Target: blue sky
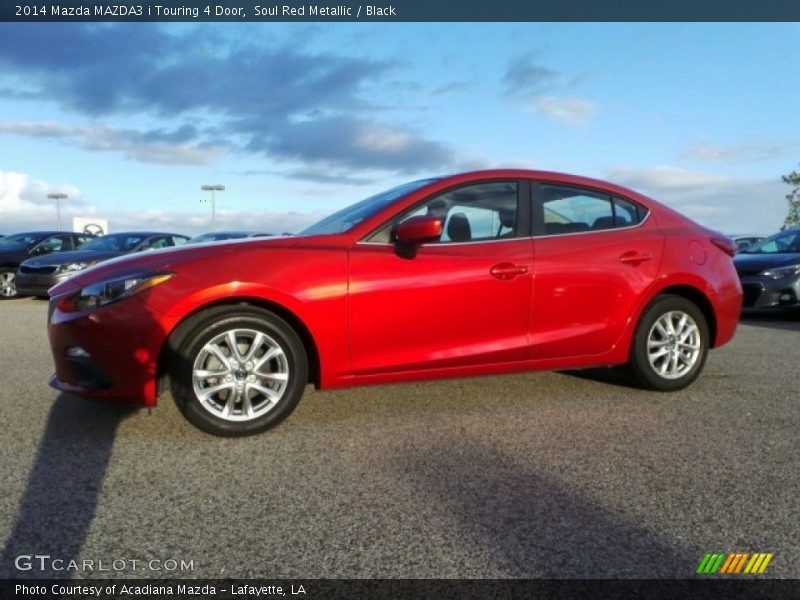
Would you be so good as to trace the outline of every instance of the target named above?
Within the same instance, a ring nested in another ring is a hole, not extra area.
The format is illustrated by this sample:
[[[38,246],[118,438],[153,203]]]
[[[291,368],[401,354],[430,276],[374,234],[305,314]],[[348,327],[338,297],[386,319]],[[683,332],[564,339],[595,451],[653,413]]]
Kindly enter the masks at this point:
[[[293,231],[338,208],[403,181],[467,169],[507,166],[566,171],[610,180],[645,192],[707,225],[728,232],[771,233],[779,228],[786,213],[785,187],[779,176],[800,167],[799,89],[793,67],[800,63],[799,24],[450,24],[221,24],[5,24],[0,24],[0,233],[55,226],[55,208],[46,193],[60,191],[70,195],[62,204],[62,222],[69,223],[72,216],[102,216],[109,220],[111,230],[158,228],[194,234],[210,230],[210,208],[201,184],[224,184],[227,190],[217,195],[217,227]]]

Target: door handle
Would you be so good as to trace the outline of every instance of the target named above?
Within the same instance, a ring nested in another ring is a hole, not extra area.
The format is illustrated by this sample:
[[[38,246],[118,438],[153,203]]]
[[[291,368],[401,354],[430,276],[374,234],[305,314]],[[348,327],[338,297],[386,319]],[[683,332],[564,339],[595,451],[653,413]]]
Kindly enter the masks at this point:
[[[519,275],[527,273],[528,268],[524,266],[519,266],[509,262],[505,262],[492,266],[489,273],[494,277],[501,280],[509,280]]]
[[[648,253],[641,253],[637,251],[631,251],[625,253],[620,256],[620,261],[625,264],[628,264],[632,266],[636,266],[644,262],[651,260],[654,257]]]

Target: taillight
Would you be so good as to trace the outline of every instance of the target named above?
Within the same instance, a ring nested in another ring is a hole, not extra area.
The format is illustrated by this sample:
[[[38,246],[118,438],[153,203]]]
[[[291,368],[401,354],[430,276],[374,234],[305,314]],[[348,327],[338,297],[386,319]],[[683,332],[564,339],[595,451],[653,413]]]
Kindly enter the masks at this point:
[[[732,239],[725,237],[719,237],[715,236],[710,238],[711,243],[730,256],[733,257],[736,253],[737,248],[735,243]]]

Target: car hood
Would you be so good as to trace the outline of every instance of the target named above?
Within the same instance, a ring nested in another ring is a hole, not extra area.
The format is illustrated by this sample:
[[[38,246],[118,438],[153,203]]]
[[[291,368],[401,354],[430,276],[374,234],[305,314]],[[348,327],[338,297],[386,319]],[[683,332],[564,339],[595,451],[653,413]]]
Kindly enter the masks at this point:
[[[183,263],[201,260],[206,257],[242,250],[246,247],[259,248],[285,248],[299,245],[308,246],[341,245],[344,241],[344,236],[313,236],[307,237],[291,236],[270,238],[249,238],[203,244],[184,245],[177,247],[141,252],[119,256],[102,262],[78,273],[50,290],[51,297],[70,292],[86,285],[112,277],[124,277],[133,273],[169,271]]]
[[[733,261],[736,269],[739,274],[754,274],[770,268],[779,267],[794,264],[800,264],[800,253],[754,254],[740,253],[735,256]]]
[[[106,260],[121,255],[121,252],[82,250],[74,250],[54,253],[43,256],[30,259],[25,261],[26,266],[40,267],[49,266],[54,266],[78,262],[93,262]]]

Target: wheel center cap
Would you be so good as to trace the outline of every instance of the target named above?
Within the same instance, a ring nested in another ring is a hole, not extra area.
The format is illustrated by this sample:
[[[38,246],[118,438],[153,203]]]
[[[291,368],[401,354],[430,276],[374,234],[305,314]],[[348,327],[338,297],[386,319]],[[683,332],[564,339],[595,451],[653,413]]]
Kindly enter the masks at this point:
[[[246,379],[247,375],[247,371],[240,369],[235,372],[235,376],[237,380],[242,380]]]

